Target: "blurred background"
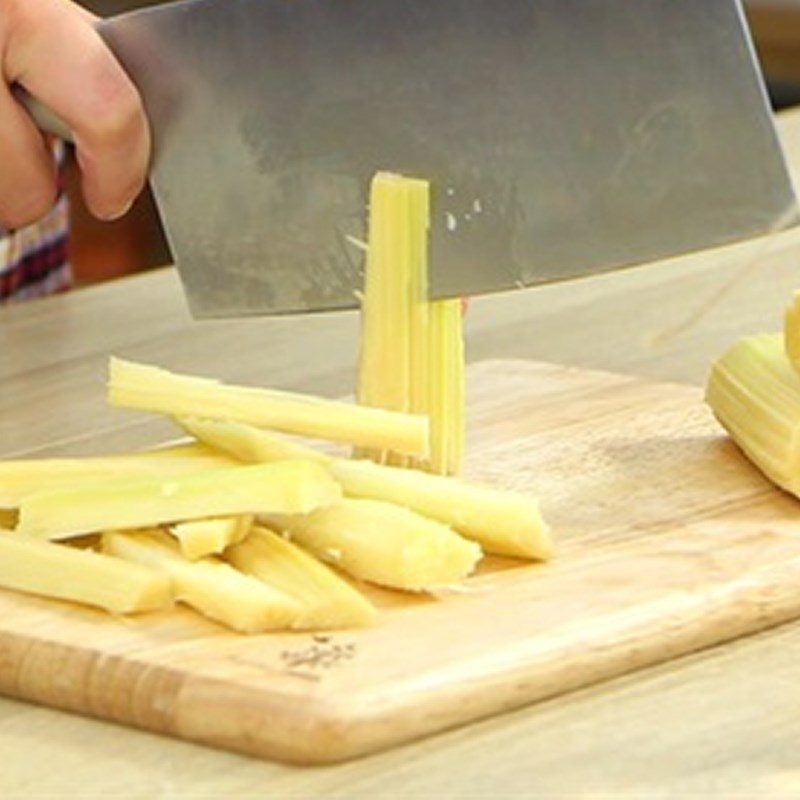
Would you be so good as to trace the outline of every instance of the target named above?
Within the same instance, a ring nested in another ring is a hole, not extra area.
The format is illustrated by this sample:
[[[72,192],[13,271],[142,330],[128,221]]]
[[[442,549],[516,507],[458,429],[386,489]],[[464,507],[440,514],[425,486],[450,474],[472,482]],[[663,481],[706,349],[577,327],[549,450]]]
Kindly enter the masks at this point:
[[[71,256],[78,284],[85,285],[169,264],[169,253],[159,223],[152,197],[147,192],[123,219],[112,223],[100,223],[90,217],[80,199],[75,168],[73,163],[68,169],[67,186],[72,199],[73,229]],[[773,106],[778,109],[800,104],[800,0],[743,0],[766,79]],[[81,0],[82,4],[94,12],[106,16],[154,3],[159,0]]]

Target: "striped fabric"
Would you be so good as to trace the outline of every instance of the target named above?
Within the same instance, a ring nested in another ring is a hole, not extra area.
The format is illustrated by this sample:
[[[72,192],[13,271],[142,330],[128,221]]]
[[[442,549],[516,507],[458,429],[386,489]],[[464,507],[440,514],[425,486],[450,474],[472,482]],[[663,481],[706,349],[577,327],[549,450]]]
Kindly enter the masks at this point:
[[[63,291],[72,286],[72,273],[68,258],[67,246],[68,234],[68,205],[67,198],[61,189],[57,202],[47,215],[34,224],[11,231],[0,230],[0,304],[13,302]],[[60,161],[63,154],[59,152],[57,156]]]

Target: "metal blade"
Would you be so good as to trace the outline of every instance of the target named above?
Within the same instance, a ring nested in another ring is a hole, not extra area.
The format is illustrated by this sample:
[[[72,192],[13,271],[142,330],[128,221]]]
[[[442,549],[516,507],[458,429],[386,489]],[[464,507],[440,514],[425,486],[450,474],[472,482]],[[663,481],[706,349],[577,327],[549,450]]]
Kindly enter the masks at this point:
[[[375,171],[391,170],[432,180],[432,296],[473,294],[578,277],[764,233],[792,214],[794,198],[738,0],[347,0],[192,0],[139,11],[104,22],[100,30],[142,91],[155,132],[154,189],[193,314],[200,316],[233,316],[349,307],[361,283],[367,188]]]

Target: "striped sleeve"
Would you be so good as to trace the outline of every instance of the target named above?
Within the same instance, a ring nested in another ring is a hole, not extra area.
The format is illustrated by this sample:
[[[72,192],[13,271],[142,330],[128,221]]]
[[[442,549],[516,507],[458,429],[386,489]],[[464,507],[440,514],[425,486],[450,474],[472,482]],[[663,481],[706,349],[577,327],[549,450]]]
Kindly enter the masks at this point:
[[[64,291],[72,285],[72,273],[68,257],[68,200],[61,189],[56,204],[43,218],[31,225],[11,231],[0,230],[0,304],[18,301]]]

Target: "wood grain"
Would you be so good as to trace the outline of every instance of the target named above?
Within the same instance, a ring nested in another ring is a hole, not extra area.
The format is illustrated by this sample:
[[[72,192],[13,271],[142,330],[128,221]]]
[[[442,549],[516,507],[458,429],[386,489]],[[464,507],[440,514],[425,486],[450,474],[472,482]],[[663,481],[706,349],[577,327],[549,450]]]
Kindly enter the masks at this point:
[[[184,610],[122,621],[77,607],[0,592],[0,690],[11,695],[253,755],[307,763],[331,762],[360,755],[561,693],[800,616],[800,505],[771,487],[726,440],[694,389],[602,373],[524,362],[497,361],[471,367],[470,472],[474,478],[540,495],[560,543],[559,556],[547,566],[496,561],[466,583],[464,592],[446,592],[438,599],[394,598],[375,628],[320,637],[296,634],[243,637],[230,634]]]

